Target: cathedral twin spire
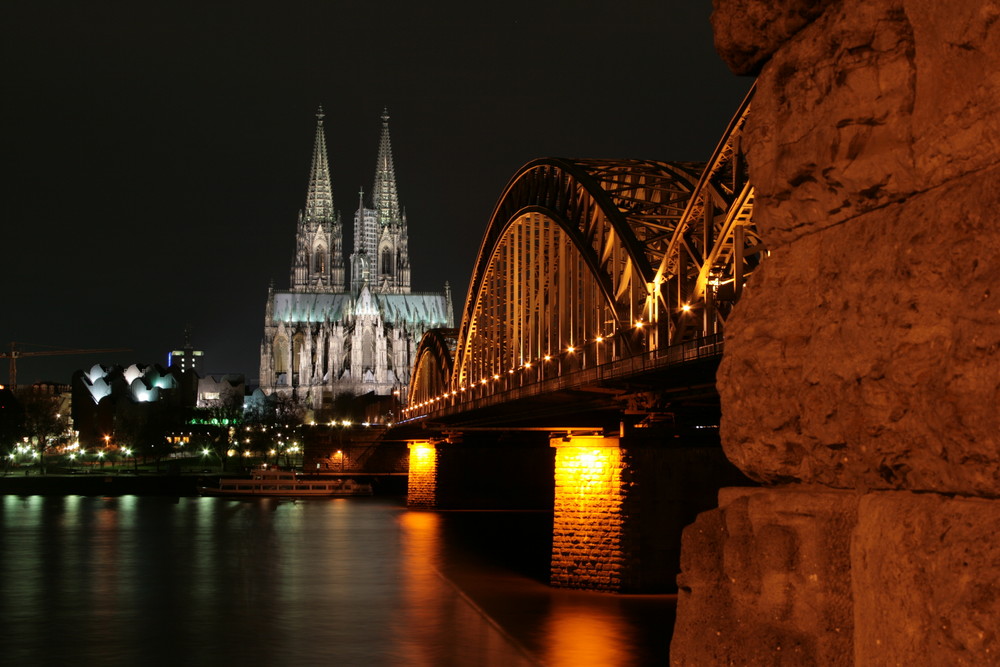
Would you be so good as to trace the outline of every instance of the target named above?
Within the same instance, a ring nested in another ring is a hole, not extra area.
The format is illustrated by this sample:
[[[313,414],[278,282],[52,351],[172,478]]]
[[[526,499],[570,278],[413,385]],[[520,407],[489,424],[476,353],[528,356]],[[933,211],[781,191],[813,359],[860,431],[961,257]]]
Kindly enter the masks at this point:
[[[389,116],[386,108],[381,117],[382,125],[374,183],[373,202],[377,211],[380,226],[386,226],[400,219],[400,211],[388,124]]]
[[[373,196],[373,209],[364,208],[363,193],[355,216],[354,251],[351,256],[351,288],[356,294],[365,285],[375,292],[409,293],[408,243],[405,217],[399,203],[388,125],[389,114],[385,109],[381,117],[382,127],[378,150]],[[323,120],[325,116],[321,105],[316,113],[317,125],[305,209],[300,212],[297,233],[296,253],[291,272],[291,290],[296,291],[319,291],[342,292],[345,288],[342,229],[340,218],[334,207]]]
[[[333,219],[334,213],[331,182],[323,122],[325,116],[321,104],[316,112],[317,124],[305,211],[305,219]]]
[[[354,252],[351,256],[351,291],[358,292],[366,285],[374,292],[391,293],[410,293],[410,274],[406,218],[399,202],[388,123],[389,117],[387,110],[382,110],[382,128],[379,143],[372,197],[373,208],[366,208],[364,204],[364,193],[360,193],[359,208],[355,214],[354,239]]]

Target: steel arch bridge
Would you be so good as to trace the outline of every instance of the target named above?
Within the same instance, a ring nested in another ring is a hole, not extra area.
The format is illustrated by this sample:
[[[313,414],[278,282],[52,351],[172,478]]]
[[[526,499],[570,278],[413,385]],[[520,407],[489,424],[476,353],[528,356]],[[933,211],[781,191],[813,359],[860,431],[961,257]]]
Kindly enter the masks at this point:
[[[420,345],[404,417],[409,418],[460,408],[464,403],[551,382],[557,378],[584,377],[583,371],[614,364],[634,373],[634,360],[670,363],[690,349],[707,349],[718,355],[728,315],[765,252],[752,222],[753,189],[747,178],[741,142],[752,90],[734,117],[708,163],[543,158],[524,165],[507,184],[493,212],[477,258],[457,336],[446,346],[440,334],[429,334]]]

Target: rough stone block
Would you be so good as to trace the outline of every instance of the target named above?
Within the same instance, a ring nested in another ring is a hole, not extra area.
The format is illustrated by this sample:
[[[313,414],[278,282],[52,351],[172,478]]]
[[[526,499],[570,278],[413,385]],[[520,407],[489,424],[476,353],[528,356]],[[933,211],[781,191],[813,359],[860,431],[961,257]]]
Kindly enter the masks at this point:
[[[992,497],[1000,487],[1000,289],[995,282],[1000,270],[1000,231],[995,212],[1000,209],[1000,167],[975,173],[901,203],[867,213],[851,222],[812,234],[774,252],[753,280],[727,326],[727,350],[717,378],[723,406],[722,437],[727,456],[752,478],[766,482],[808,481],[844,488],[929,490]]]
[[[932,494],[893,492],[866,495],[859,504],[858,523],[851,548],[855,619],[855,664],[859,666],[892,665],[1000,665],[1000,538],[1000,500],[953,498]]]
[[[832,0],[713,0],[714,11],[711,18],[717,52],[735,74],[754,74],[770,56],[793,35],[818,16]]]
[[[849,548],[851,531],[855,523],[858,497],[855,493],[805,488],[752,489],[731,487],[720,492],[720,508],[703,513],[684,531],[677,622],[671,648],[672,665],[851,665],[853,624]]]
[[[846,0],[831,5],[776,52],[760,74],[745,137],[752,180],[756,189],[755,224],[771,248],[969,173],[996,164],[1000,149],[1000,107],[1000,2],[943,3],[924,0]]]

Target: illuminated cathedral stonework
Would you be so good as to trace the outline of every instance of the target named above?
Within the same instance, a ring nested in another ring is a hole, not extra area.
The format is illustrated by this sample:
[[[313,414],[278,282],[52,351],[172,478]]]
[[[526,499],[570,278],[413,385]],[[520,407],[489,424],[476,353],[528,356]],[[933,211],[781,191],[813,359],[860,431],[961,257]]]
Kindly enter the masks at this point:
[[[260,357],[260,384],[265,393],[295,396],[316,410],[328,405],[340,394],[406,395],[411,368],[421,336],[427,329],[454,326],[449,287],[446,282],[443,293],[412,293],[406,217],[399,203],[389,133],[387,112],[383,114],[371,208],[366,208],[363,193],[354,216],[354,250],[350,257],[350,276],[345,275],[341,219],[334,206],[323,122],[324,115],[320,107],[305,209],[299,213],[295,249],[288,291],[269,287]]]

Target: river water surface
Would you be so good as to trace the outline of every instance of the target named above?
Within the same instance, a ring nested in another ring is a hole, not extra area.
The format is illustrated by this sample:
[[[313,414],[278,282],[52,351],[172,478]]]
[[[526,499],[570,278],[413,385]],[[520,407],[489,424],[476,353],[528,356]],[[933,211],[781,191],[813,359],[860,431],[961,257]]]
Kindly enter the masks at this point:
[[[236,500],[213,498],[0,496],[0,665],[398,665],[599,666],[665,664],[675,604],[672,596],[619,596],[552,589],[544,584],[550,516],[544,513],[411,511],[397,499],[367,498],[295,501],[268,499]]]

